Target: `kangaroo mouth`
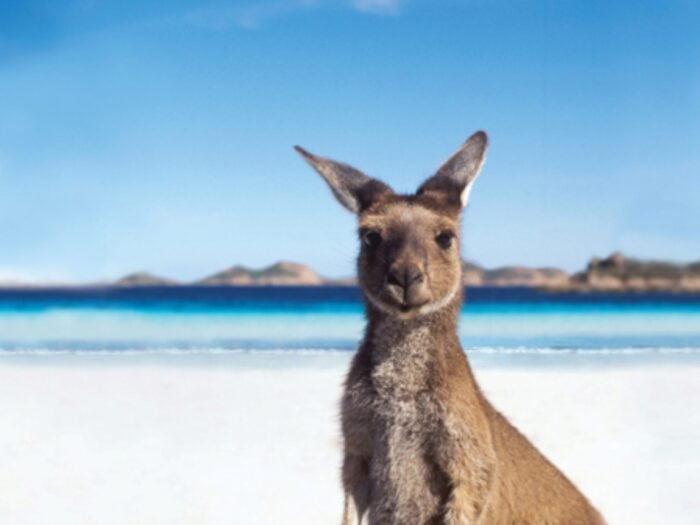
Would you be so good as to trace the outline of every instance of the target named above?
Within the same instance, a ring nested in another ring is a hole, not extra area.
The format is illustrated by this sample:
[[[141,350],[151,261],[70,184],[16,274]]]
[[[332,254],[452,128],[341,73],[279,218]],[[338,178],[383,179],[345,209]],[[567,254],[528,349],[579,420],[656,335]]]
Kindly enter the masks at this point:
[[[388,313],[396,313],[402,315],[408,315],[420,312],[424,307],[430,304],[430,299],[426,297],[410,299],[403,297],[398,297],[393,294],[381,294],[379,299],[376,299],[372,301],[376,306],[378,302],[382,305],[381,309]]]
[[[415,303],[401,303],[396,307],[403,313],[408,313],[414,310],[417,310],[430,303],[426,300]]]
[[[380,292],[378,296],[385,303],[391,307],[405,313],[421,308],[430,302],[431,297],[425,287],[412,288],[408,289],[400,289],[394,286],[385,286]]]

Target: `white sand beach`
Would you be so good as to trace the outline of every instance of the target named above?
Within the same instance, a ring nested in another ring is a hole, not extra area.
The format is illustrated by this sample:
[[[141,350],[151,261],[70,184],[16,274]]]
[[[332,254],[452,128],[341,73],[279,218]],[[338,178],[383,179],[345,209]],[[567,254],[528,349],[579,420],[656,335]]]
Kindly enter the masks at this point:
[[[29,525],[62,524],[330,524],[339,522],[342,501],[338,475],[340,459],[337,407],[341,383],[350,353],[257,356],[239,355],[100,356],[76,355],[2,356],[0,369],[0,523]],[[491,400],[585,492],[612,525],[700,524],[697,488],[700,484],[700,365],[695,362],[634,362],[595,366],[475,365],[478,378]]]

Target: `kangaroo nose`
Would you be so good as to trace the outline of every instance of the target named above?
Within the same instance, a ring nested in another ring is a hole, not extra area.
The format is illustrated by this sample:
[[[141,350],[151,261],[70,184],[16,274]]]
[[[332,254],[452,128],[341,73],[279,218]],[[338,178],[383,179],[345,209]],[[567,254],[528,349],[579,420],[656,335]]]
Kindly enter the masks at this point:
[[[423,281],[423,273],[418,267],[410,265],[412,266],[403,266],[390,269],[387,279],[388,284],[397,286],[405,290],[415,283],[419,283]]]

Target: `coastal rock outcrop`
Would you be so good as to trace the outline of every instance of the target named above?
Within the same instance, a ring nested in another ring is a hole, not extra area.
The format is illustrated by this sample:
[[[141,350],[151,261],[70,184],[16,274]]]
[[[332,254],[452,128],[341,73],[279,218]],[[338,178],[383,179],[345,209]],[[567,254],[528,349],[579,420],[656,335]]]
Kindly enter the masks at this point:
[[[555,288],[568,286],[569,278],[567,273],[559,269],[553,268],[533,268],[522,266],[507,266],[489,270],[470,262],[463,262],[463,282],[467,286],[487,286],[506,287],[513,286],[534,287],[538,288],[543,287]]]
[[[238,265],[210,276],[196,283],[200,285],[211,286],[240,285],[273,285],[278,286],[307,285],[319,285],[324,284],[324,280],[310,268],[302,264],[286,261],[281,261],[268,267],[257,270]]]
[[[178,282],[170,279],[165,278],[146,272],[136,272],[123,277],[115,282],[113,286],[122,287],[135,287],[158,286],[174,286],[178,285]]]
[[[595,257],[590,260],[585,270],[574,274],[570,280],[569,288],[573,290],[590,291],[663,291],[700,292],[700,261],[688,264],[678,264],[661,261],[647,261],[626,257],[620,252],[616,252],[603,259]]]

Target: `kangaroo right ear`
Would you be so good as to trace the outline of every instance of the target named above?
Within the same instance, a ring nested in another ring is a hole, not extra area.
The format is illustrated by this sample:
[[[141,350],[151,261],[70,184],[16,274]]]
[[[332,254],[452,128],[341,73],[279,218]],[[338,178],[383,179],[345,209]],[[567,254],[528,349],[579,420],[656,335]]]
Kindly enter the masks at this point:
[[[366,209],[381,195],[393,193],[390,187],[382,182],[368,176],[351,166],[326,158],[313,155],[299,146],[294,146],[295,150],[317,171],[329,186],[337,200],[347,209],[354,213],[360,213]]]
[[[442,194],[453,207],[460,209],[466,206],[471,188],[479,173],[484,162],[488,144],[488,138],[485,132],[479,131],[471,136],[439,169],[435,175],[424,182],[417,193],[430,192],[436,192]]]

